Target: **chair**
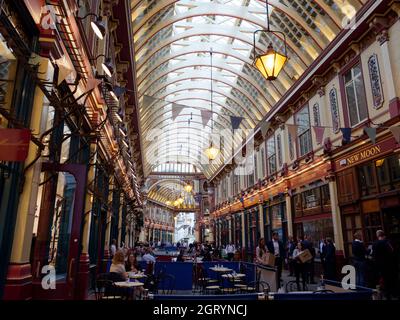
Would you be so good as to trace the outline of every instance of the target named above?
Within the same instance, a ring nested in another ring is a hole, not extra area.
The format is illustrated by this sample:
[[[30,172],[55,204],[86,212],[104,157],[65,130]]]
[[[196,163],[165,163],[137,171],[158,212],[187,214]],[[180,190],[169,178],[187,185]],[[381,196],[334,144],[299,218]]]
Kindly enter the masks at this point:
[[[269,293],[271,291],[270,286],[267,282],[258,280],[259,281],[254,281],[249,283],[244,287],[242,287],[240,288],[241,292],[248,293],[256,293],[256,292],[260,293],[260,292],[268,294],[266,293]]]
[[[297,282],[295,280],[291,280],[293,281],[289,281],[286,285],[285,290],[287,292],[300,291]],[[306,284],[304,284],[303,291],[308,291],[308,288]]]
[[[158,281],[158,285],[156,290],[158,294],[159,293],[160,293],[164,295],[167,294],[171,294],[174,292],[175,288],[175,276],[168,274],[163,273],[159,278]]]
[[[95,290],[95,294],[96,300],[121,300],[125,297],[124,296],[121,292],[118,287],[115,286],[113,281],[105,279],[97,279],[96,281]]]

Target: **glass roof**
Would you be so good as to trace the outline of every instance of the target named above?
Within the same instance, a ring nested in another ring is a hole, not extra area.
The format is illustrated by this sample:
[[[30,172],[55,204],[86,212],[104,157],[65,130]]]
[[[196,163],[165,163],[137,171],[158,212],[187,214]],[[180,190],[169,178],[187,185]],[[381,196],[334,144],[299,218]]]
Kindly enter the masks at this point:
[[[266,2],[257,0],[132,0],[132,16],[139,103],[140,125],[144,155],[144,171],[146,176],[155,171],[185,173],[189,170],[201,171],[209,178],[223,165],[225,154],[210,163],[203,152],[210,143],[211,120],[204,127],[201,110],[211,110],[210,50],[213,50],[213,92],[212,121],[214,131],[231,128],[230,115],[243,117],[240,129],[252,130],[265,115],[354,16],[366,0],[269,0],[269,20],[272,30],[281,31],[286,35],[289,60],[277,80],[268,83],[252,65],[253,51],[253,32],[259,29],[265,29],[267,25]],[[283,39],[275,35],[260,34],[256,38],[256,49],[264,52],[271,41],[277,51],[284,51]],[[244,139],[240,134],[225,136],[225,143],[238,147]],[[192,164],[191,170],[183,166],[176,172],[175,164]],[[173,110],[177,104],[183,108],[175,118]]]

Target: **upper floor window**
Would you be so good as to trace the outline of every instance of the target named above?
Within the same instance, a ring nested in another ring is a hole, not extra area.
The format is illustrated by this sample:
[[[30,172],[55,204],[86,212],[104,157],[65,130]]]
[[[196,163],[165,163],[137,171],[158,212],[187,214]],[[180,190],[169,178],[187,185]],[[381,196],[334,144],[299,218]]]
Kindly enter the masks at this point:
[[[298,133],[298,137],[300,157],[312,151],[311,134],[310,122],[309,111],[308,106],[307,106],[295,114],[295,122],[298,127],[297,131]]]
[[[282,149],[281,136],[279,133],[277,136],[277,147],[278,159],[278,163],[279,167],[281,167],[283,163],[282,154]]]
[[[275,173],[277,169],[276,164],[276,156],[275,141],[275,137],[273,136],[267,140],[267,162],[268,174],[271,175]]]
[[[264,166],[265,153],[264,149],[261,149],[261,161],[262,159],[261,166],[261,173],[263,179],[265,176],[265,164]]]
[[[248,187],[250,187],[254,185],[254,178],[255,174],[254,169],[254,158],[250,156],[249,156],[250,161],[252,161],[251,165],[253,166],[253,170],[249,170],[248,173]]]
[[[344,74],[345,89],[347,106],[350,122],[352,127],[367,119],[368,115],[367,108],[367,104],[365,95],[365,91],[362,74],[361,67],[360,63],[354,67]]]
[[[235,172],[233,172],[233,191],[234,195],[238,194],[239,190],[239,175],[235,174]]]
[[[257,155],[258,154],[254,153],[254,178],[257,183],[258,177],[258,170]]]

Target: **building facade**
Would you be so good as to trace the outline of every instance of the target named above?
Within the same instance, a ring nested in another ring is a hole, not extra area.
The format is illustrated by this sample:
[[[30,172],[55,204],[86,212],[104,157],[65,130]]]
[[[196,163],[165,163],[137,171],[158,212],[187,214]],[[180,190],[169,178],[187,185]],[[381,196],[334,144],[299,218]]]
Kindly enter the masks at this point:
[[[121,246],[132,246],[143,225],[142,201],[139,190],[143,178],[140,163],[140,145],[137,141],[137,121],[134,70],[135,66],[131,44],[130,1],[55,1],[27,0],[23,1],[2,1],[0,28],[1,54],[1,129],[30,129],[32,134],[28,153],[24,162],[1,161],[0,194],[0,241],[2,256],[0,267],[0,296],[5,299],[85,299],[96,274],[103,272],[110,258],[109,248],[113,238]],[[41,280],[50,270],[56,272],[56,290],[44,290]]]
[[[277,231],[285,242],[290,235],[299,238],[309,235],[317,249],[319,241],[328,237],[333,238],[340,260],[352,257],[351,244],[355,231],[361,231],[365,240],[369,244],[376,240],[375,231],[382,228],[391,240],[399,247],[399,165],[399,139],[395,134],[400,118],[399,82],[400,72],[400,50],[395,40],[400,35],[399,6],[398,0],[379,5],[375,2],[367,2],[357,15],[356,21],[352,27],[344,29],[311,65],[263,120],[269,129],[263,133],[261,126],[256,128],[254,136],[255,151],[244,156],[252,163],[254,170],[245,176],[236,174],[238,166],[229,162],[214,177],[216,210],[212,211],[213,230],[217,245],[225,245],[231,241],[243,248],[242,253],[251,260],[260,237],[271,238],[271,232]]]

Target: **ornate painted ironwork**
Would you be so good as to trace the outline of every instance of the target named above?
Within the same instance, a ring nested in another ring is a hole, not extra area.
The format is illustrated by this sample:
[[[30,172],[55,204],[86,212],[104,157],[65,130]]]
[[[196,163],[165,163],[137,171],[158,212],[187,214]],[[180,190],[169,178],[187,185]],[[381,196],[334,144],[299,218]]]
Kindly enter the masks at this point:
[[[378,58],[376,54],[372,54],[368,60],[368,66],[370,78],[371,90],[373,98],[373,105],[375,109],[379,109],[383,104],[384,99],[380,73]]]
[[[337,92],[336,88],[332,88],[330,91],[329,96],[330,106],[332,118],[332,124],[333,130],[336,134],[339,130],[340,124],[339,114],[339,111],[337,97]]]
[[[313,114],[314,122],[314,126],[320,126],[321,124],[320,116],[320,112],[319,103],[315,103],[313,106]]]

